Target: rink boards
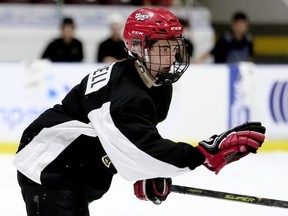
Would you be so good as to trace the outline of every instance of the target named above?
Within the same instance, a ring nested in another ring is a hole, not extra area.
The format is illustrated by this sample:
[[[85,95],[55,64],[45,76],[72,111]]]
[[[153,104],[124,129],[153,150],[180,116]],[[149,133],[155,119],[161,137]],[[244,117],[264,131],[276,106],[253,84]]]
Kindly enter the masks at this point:
[[[219,133],[245,121],[261,121],[267,128],[267,140],[261,151],[282,150],[288,150],[288,65],[257,65],[245,63],[237,65],[191,65],[180,80],[175,84],[173,98],[169,114],[165,122],[159,124],[159,130],[162,136],[177,141],[185,141],[193,144],[214,134]],[[0,63],[0,70],[5,76],[1,77],[0,84],[0,153],[12,153],[16,151],[18,141],[24,128],[47,108],[61,101],[65,94],[86,75],[101,65],[92,63],[72,64],[52,64],[46,61],[28,61],[15,63]]]

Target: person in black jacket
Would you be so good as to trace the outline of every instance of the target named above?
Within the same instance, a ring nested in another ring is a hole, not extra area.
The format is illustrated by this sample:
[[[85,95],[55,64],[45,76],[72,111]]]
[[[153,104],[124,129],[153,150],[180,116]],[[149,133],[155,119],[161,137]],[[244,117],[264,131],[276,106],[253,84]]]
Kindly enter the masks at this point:
[[[182,36],[183,28],[174,14],[164,8],[143,8],[135,11],[128,17],[123,36],[130,58],[126,60],[115,62],[97,69],[86,76],[66,95],[61,104],[57,104],[43,113],[24,130],[14,162],[18,172],[18,179],[29,216],[73,215],[84,216],[89,215],[89,203],[102,197],[109,189],[114,174],[119,173],[123,178],[134,182],[135,194],[140,199],[150,200],[158,204],[168,196],[171,177],[185,173],[203,164],[212,171],[216,173],[227,164],[241,158],[252,152],[256,152],[264,140],[265,128],[259,123],[249,123],[202,142],[196,147],[184,142],[176,142],[162,137],[157,131],[157,124],[166,118],[172,97],[172,83],[176,82],[183,74],[189,65],[189,56],[186,51],[186,45]]]
[[[78,39],[74,37],[75,28],[75,24],[72,18],[68,17],[64,17],[62,21],[61,26],[61,37],[54,39],[48,45],[43,53],[41,57],[43,59],[48,59],[52,61],[53,62],[82,62],[84,56],[83,55],[83,49],[82,42]]]
[[[238,11],[232,15],[230,29],[222,34],[217,40],[214,46],[211,51],[206,53],[202,54],[196,62],[202,62],[208,58],[209,56],[213,56],[214,62],[220,64],[227,64],[243,62],[254,62],[254,45],[252,36],[249,30],[249,18],[244,12]]]
[[[121,34],[123,26],[123,22],[122,19],[123,19],[120,15],[116,14],[111,14],[108,18],[109,27],[111,32],[111,35],[100,43],[99,44],[97,51],[97,57],[96,62],[105,63],[111,63],[115,61],[122,60],[128,57],[128,54]]]

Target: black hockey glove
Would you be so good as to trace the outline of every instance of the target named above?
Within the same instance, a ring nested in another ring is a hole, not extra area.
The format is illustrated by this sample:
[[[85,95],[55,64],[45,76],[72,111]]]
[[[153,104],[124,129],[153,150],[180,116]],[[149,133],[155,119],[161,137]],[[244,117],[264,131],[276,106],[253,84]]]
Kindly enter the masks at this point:
[[[134,183],[134,193],[138,199],[142,200],[151,201],[155,204],[159,205],[160,204],[164,201],[165,201],[170,192],[169,191],[170,186],[172,183],[172,179],[170,178],[156,178],[152,179],[140,180]]]
[[[210,170],[215,172],[217,175],[221,169],[226,165],[232,162],[236,161],[250,153],[256,153],[258,149],[264,141],[266,128],[262,126],[260,122],[247,122],[243,124],[235,127],[219,135],[214,135],[206,140],[201,141],[197,147],[203,154],[206,158],[204,165]]]

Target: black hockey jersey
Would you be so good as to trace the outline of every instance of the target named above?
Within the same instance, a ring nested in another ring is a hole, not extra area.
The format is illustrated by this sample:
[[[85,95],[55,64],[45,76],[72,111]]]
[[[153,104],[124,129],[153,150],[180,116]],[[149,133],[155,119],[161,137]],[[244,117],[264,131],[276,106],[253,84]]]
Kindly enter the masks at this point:
[[[133,60],[125,60],[98,69],[88,75],[76,86],[69,92],[62,102],[47,110],[42,114],[23,132],[18,151],[14,160],[15,167],[24,175],[33,181],[48,187],[77,187],[103,194],[109,189],[113,174],[117,172],[126,179],[133,181],[157,177],[170,177],[178,175],[193,169],[204,162],[204,157],[199,150],[186,143],[176,143],[170,140],[162,138],[156,127],[158,123],[166,118],[169,108],[172,92],[172,85],[167,85],[148,89],[140,77],[135,67]]]

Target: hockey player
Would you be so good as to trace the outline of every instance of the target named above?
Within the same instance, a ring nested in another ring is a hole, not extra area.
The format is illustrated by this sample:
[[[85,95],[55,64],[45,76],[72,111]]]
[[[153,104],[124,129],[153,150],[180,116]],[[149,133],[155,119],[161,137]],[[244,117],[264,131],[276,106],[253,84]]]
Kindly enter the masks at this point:
[[[176,16],[166,9],[158,8],[143,8],[135,11],[128,18],[125,26],[123,38],[130,55],[129,59],[114,63],[100,68],[84,77],[82,81],[69,92],[62,102],[47,110],[28,126],[23,133],[14,163],[18,171],[18,179],[29,216],[49,216],[54,215],[85,216],[89,215],[88,207],[89,203],[100,198],[108,191],[114,174],[118,173],[127,180],[135,182],[135,193],[138,198],[152,200],[155,204],[165,200],[169,193],[170,177],[185,173],[203,164],[212,171],[217,172],[228,163],[237,160],[251,152],[256,152],[264,140],[265,128],[259,123],[246,123],[226,132],[219,136],[214,136],[195,147],[183,142],[176,143],[168,139],[162,138],[156,129],[157,124],[165,119],[169,108],[172,92],[172,83],[176,82],[186,70],[189,64],[189,58],[182,35],[183,29]]]

